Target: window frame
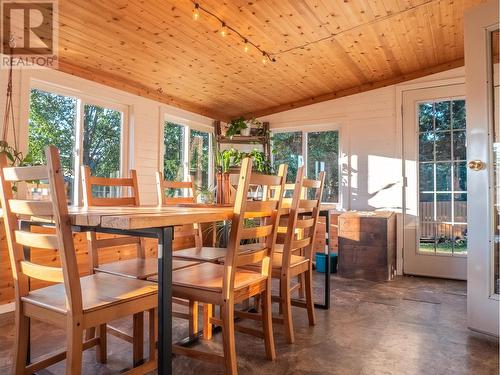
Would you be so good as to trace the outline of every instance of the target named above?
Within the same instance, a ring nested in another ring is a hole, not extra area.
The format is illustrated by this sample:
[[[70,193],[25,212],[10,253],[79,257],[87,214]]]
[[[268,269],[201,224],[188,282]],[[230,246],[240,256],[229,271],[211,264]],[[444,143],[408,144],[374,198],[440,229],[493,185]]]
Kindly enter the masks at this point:
[[[29,111],[31,91],[34,89],[62,96],[70,97],[76,100],[75,132],[74,157],[74,178],[75,184],[73,188],[73,195],[70,200],[72,206],[83,206],[83,190],[81,178],[81,169],[83,157],[82,151],[83,145],[84,107],[88,104],[107,108],[122,113],[122,119],[120,139],[120,175],[124,177],[128,176],[130,163],[130,145],[129,141],[130,137],[129,110],[130,106],[119,102],[85,94],[81,91],[42,81],[32,79],[29,85],[27,96],[27,120],[29,120]],[[29,126],[26,126],[26,133],[23,138],[26,143],[24,147],[27,151],[29,142]]]
[[[189,167],[190,163],[190,152],[189,154],[190,145],[191,129],[209,134],[209,150],[213,150],[215,132],[213,125],[208,125],[195,121],[172,115],[162,109],[160,117],[159,132],[159,157],[158,170],[163,172],[165,147],[164,142],[164,131],[166,122],[170,122],[183,127],[183,137],[184,141],[183,148],[183,171],[184,169],[183,181],[190,181]],[[209,165],[208,176],[208,186],[213,186],[215,181],[214,176],[214,157],[213,152],[209,152],[209,157],[208,161]]]
[[[308,133],[334,131],[338,133],[338,177],[338,198],[337,202],[321,202],[323,203],[333,205],[339,209],[342,207],[343,197],[342,175],[343,155],[343,148],[342,140],[344,139],[341,125],[329,123],[327,124],[305,125],[300,127],[295,126],[274,128],[271,129],[271,140],[273,134],[282,133],[300,132],[302,135],[302,154],[301,156],[302,162],[301,166],[305,167],[305,174],[307,177],[308,154],[307,149],[308,137]],[[271,163],[274,163],[273,147],[272,140],[271,143]]]

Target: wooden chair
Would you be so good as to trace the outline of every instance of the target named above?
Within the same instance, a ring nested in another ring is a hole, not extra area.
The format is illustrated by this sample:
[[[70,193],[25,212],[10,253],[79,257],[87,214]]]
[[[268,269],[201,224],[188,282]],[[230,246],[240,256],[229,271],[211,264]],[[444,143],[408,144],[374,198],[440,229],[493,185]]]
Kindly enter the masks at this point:
[[[66,374],[81,374],[83,350],[96,346],[97,360],[103,363],[107,361],[106,338],[106,325],[108,321],[147,311],[152,317],[158,301],[157,285],[146,281],[127,279],[108,274],[100,273],[80,278],[78,270],[66,198],[66,194],[58,150],[50,145],[45,151],[49,166],[23,167],[8,167],[5,154],[0,154],[0,197],[15,288],[16,318],[14,374],[32,374],[66,358]],[[26,364],[27,353],[29,345],[29,318],[31,318],[67,329],[67,350],[40,357],[37,361]],[[51,200],[38,201],[14,199],[12,191],[14,183],[34,180],[49,180]],[[25,258],[23,247],[34,247],[51,251],[57,250],[62,267],[51,267],[31,262]],[[55,234],[41,234],[18,229],[18,216],[51,219],[55,222]],[[156,367],[154,340],[154,324],[150,324],[150,360],[143,365],[130,371],[135,374],[151,371]],[[41,280],[55,284],[33,291],[29,290],[29,278]],[[92,327],[99,327],[97,336],[83,342],[83,331]]]
[[[271,262],[277,230],[277,221],[281,206],[282,191],[286,177],[286,166],[282,165],[278,176],[252,174],[252,161],[247,157],[242,164],[232,221],[232,225],[227,253],[224,264],[219,264],[206,262],[195,266],[173,272],[173,296],[220,306],[221,315],[219,320],[210,316],[207,320],[222,327],[223,347],[223,356],[177,345],[173,346],[173,353],[189,356],[214,363],[225,364],[226,374],[237,374],[237,366],[234,333],[235,329],[264,339],[266,355],[270,361],[276,358],[272,328],[271,301]],[[258,314],[242,313],[244,317],[262,321],[263,331],[234,324],[235,304],[257,295],[261,295],[262,312]],[[263,196],[261,201],[246,200],[250,184],[263,186]],[[249,227],[249,222],[256,219],[262,222],[261,226]],[[253,264],[259,264],[258,269],[254,271],[241,268]],[[255,240],[254,244],[250,246],[240,244],[242,240]],[[274,196],[270,196],[271,186],[279,186]]]
[[[289,343],[294,343],[294,334],[292,313],[291,309],[292,303],[291,295],[297,287],[304,291],[306,301],[293,301],[293,305],[307,309],[310,326],[315,324],[314,304],[312,290],[312,255],[324,183],[324,172],[320,173],[319,180],[304,179],[304,170],[302,166],[297,171],[296,183],[285,187],[289,189],[293,188],[293,195],[290,203],[289,199],[284,206],[289,206],[290,210],[284,227],[282,221],[277,231],[281,234],[285,234],[284,243],[280,251],[275,251],[272,264],[272,278],[280,279],[280,296],[272,299],[280,302],[280,310],[283,316],[274,321],[284,322],[286,338]],[[307,189],[314,189],[314,199],[308,199]],[[292,287],[292,279],[298,277],[298,283]]]
[[[195,224],[178,228],[176,233],[174,233],[174,238],[178,238],[194,237],[194,242],[195,246],[175,251],[174,258],[200,262],[218,262],[226,256],[226,249],[215,247],[204,247],[202,230],[200,225]],[[195,203],[194,187],[192,181],[180,182],[163,180],[162,174],[158,171],[156,174],[158,201],[162,206],[173,206],[184,203]],[[181,196],[167,196],[168,190],[183,190],[188,193]]]

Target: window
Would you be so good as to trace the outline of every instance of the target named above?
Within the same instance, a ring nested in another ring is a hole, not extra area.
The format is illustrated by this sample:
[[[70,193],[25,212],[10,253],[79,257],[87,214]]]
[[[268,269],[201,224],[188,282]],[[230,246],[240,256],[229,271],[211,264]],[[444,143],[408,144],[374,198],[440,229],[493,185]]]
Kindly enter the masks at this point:
[[[466,145],[466,123],[465,100],[445,100],[441,101],[418,103],[419,145],[419,193],[420,229],[419,248],[421,252],[430,253],[467,254],[467,180]]]
[[[165,180],[178,181],[186,181],[190,179],[197,190],[204,190],[209,189],[213,185],[212,147],[212,141],[211,132],[193,128],[189,126],[177,123],[166,121],[164,125],[163,134],[164,149],[163,158],[163,171]]]
[[[289,164],[287,178],[287,182],[295,182],[298,167],[302,165],[306,166],[306,175],[310,178],[316,178],[321,171],[325,171],[325,183],[322,202],[335,203],[339,202],[339,136],[338,131],[322,131],[302,132],[278,132],[273,134],[272,141],[272,147],[273,165],[275,169],[282,163]]]
[[[88,165],[93,175],[104,177],[120,177],[124,163],[122,152],[123,137],[124,111],[111,106],[102,106],[91,103],[82,97],[67,96],[34,88],[30,95],[29,129],[28,134],[28,152],[36,164],[45,162],[44,147],[53,143],[59,150],[68,193],[68,200],[73,204],[80,203],[79,190],[79,169],[81,165]],[[97,188],[94,193],[103,196],[115,195],[113,190]],[[79,118],[78,113],[83,114]]]

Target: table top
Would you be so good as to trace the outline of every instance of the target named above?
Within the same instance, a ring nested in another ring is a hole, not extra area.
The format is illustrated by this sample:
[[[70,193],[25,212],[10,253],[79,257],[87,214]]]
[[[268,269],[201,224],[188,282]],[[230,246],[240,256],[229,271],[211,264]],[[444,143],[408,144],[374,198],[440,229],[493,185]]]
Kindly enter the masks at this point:
[[[226,207],[203,208],[199,207],[169,207],[147,206],[142,206],[138,207],[70,207],[69,210],[70,217],[73,225],[82,226],[100,226],[105,228],[122,229],[127,230],[160,227],[164,227],[196,223],[202,223],[226,220],[232,218],[232,207]]]

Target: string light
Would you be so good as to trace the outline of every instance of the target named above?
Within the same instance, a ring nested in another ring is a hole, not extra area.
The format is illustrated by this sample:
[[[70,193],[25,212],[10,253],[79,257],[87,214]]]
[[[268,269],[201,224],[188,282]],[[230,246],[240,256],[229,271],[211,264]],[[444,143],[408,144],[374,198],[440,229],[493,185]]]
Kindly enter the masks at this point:
[[[196,2],[193,10],[193,20],[196,21],[198,20],[200,16],[199,9],[199,4],[197,3]]]
[[[223,21],[221,24],[220,34],[223,38],[224,37],[228,34],[228,30],[226,25]]]
[[[221,26],[219,33],[222,37],[226,37],[230,31],[243,42],[243,51],[247,54],[252,46],[254,48],[262,54],[262,63],[265,65],[268,61],[272,62],[276,62],[276,60],[271,54],[267,52],[262,49],[257,45],[244,36],[237,30],[230,26],[226,24],[224,20],[209,10],[200,5],[200,3],[193,1],[194,8],[193,9],[193,18],[196,22],[200,17],[200,13],[201,11],[215,19],[220,22]]]

